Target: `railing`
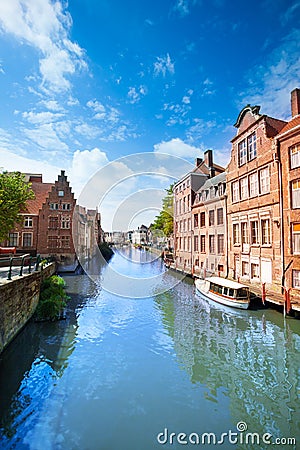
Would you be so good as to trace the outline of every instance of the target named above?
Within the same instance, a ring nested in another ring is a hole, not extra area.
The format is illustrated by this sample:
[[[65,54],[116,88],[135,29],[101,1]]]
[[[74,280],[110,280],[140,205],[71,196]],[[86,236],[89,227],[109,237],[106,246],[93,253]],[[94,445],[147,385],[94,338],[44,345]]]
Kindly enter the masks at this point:
[[[43,270],[45,264],[47,264],[53,261],[53,258],[49,257],[42,260],[41,259],[40,255],[34,257],[29,254],[24,254],[24,255],[8,257],[9,258],[0,258],[0,264],[7,264],[8,270],[7,275],[7,280],[11,280],[12,276],[13,268],[18,267],[19,268],[18,275],[23,277],[23,271],[28,267],[27,273],[29,274],[33,271]]]

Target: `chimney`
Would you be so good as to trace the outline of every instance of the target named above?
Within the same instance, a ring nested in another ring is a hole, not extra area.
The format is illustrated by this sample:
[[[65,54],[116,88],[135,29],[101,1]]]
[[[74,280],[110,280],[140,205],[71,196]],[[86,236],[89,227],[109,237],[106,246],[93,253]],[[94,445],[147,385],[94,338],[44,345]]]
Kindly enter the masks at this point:
[[[202,163],[203,159],[201,158],[197,158],[196,157],[195,162],[196,167],[197,167]]]
[[[207,150],[204,154],[204,161],[205,163],[208,167],[209,168],[213,167],[213,159],[212,150]]]
[[[292,118],[298,115],[300,115],[300,90],[298,87],[291,92],[291,108]]]

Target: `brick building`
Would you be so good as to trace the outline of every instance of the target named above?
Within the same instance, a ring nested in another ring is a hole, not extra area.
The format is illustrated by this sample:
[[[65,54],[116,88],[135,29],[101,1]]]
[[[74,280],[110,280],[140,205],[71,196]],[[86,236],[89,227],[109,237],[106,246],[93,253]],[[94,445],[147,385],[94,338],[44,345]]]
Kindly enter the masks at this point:
[[[229,276],[234,279],[239,279],[243,282],[247,282],[260,288],[262,283],[266,283],[266,289],[281,293],[282,268],[281,263],[280,194],[279,162],[273,138],[285,127],[286,122],[259,113],[260,107],[247,105],[240,113],[236,122],[237,134],[232,140],[231,158],[227,170],[228,216],[229,268]]]
[[[218,165],[213,163],[213,157],[212,150],[207,150],[204,154],[204,160],[197,158],[195,162],[195,168],[175,184],[173,188],[174,200],[174,242],[175,264],[178,269],[192,274],[192,265],[192,206],[194,202],[196,193],[208,178],[212,177],[220,173],[224,172],[224,168]]]
[[[23,224],[16,225],[16,228],[9,233],[9,238],[3,245],[16,247],[18,253],[28,253],[34,256],[39,254],[43,257],[54,256],[58,262],[67,265],[75,264],[76,258],[76,251],[78,248],[77,243],[81,244],[80,251],[84,252],[87,257],[91,256],[92,241],[101,242],[101,230],[100,215],[97,210],[88,210],[76,204],[77,203],[64,171],[62,170],[55,183],[43,183],[41,174],[25,174],[25,180],[31,183],[31,187],[35,195],[35,198],[27,201],[27,210],[21,213],[24,218]],[[75,249],[72,234],[74,230],[76,238],[76,247]]]
[[[279,178],[282,180],[281,229],[281,242],[282,284],[290,291],[292,303],[296,299],[300,297],[300,89],[294,89],[291,94],[291,106],[292,118],[275,138],[277,155],[281,162],[280,167],[282,171]]]
[[[227,276],[227,222],[226,217],[227,213],[226,196],[226,174],[224,172],[216,176],[208,179],[196,193],[194,202],[192,206],[192,243],[193,249],[192,253],[193,265],[193,274],[202,277],[213,275]]]

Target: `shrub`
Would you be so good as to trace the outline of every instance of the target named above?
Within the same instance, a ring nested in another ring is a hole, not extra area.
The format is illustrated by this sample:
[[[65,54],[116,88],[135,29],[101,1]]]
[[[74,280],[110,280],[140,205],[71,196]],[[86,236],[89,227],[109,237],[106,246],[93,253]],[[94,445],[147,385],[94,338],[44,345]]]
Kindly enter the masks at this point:
[[[66,302],[69,298],[65,291],[65,282],[60,276],[54,275],[43,281],[41,286],[39,302],[36,311],[36,316],[38,320],[54,320],[59,319],[62,313],[64,307],[66,306]]]

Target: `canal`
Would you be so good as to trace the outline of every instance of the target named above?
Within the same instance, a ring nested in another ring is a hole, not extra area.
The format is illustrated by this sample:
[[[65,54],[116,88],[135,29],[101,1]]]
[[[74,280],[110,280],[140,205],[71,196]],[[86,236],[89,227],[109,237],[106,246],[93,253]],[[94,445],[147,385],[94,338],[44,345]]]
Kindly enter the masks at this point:
[[[87,275],[65,277],[70,300],[67,307],[67,319],[56,323],[29,323],[0,357],[0,449],[61,450],[149,450],[163,448],[210,448],[215,441],[224,449],[300,448],[300,322],[271,309],[240,311],[210,304],[195,293],[192,279],[180,280],[177,274],[165,271],[161,261],[148,252],[129,249],[115,255],[108,266],[102,268],[98,281],[92,281]],[[107,290],[103,288],[110,269],[130,278],[124,297],[119,295],[120,286]],[[134,279],[147,279],[144,286],[154,285],[152,292],[159,292],[145,298],[135,294]],[[295,438],[299,444],[288,444],[288,438]],[[282,444],[274,446],[269,444],[277,439]],[[167,289],[161,289],[162,283]]]

